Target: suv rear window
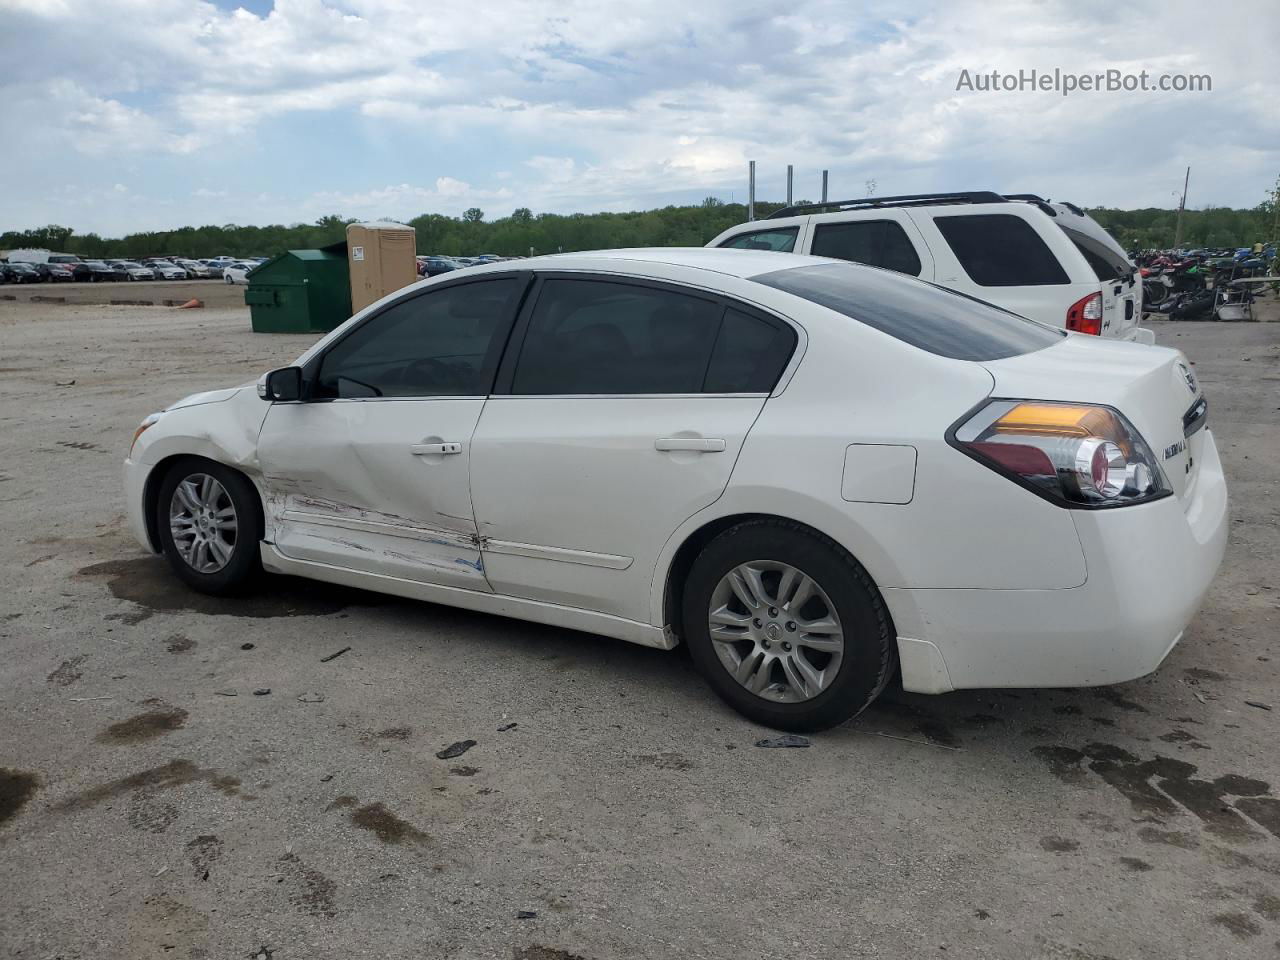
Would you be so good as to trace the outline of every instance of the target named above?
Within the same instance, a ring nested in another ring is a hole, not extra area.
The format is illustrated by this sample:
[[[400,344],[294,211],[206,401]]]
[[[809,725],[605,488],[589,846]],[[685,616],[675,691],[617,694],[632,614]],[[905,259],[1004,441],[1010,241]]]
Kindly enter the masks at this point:
[[[935,223],[968,276],[978,285],[994,287],[1067,284],[1069,279],[1059,262],[1032,226],[1020,217],[1008,214],[985,214],[981,215],[935,216]]]
[[[1067,227],[1059,223],[1058,225],[1081,253],[1099,280],[1104,281],[1126,278],[1132,273],[1133,268],[1125,256],[1119,251],[1082,232]]]
[[[981,301],[917,279],[850,264],[824,264],[780,270],[751,277],[753,281],[797,296],[854,319],[913,346],[941,356],[959,360],[990,361],[1029,353],[1058,343],[1066,334]]]
[[[761,250],[780,252],[792,252],[798,235],[798,226],[768,229],[739,234],[724,241],[718,245],[722,248]]]
[[[892,220],[864,221],[816,224],[810,251],[812,255],[829,257],[881,267],[919,277],[921,264],[915,249],[902,227]]]

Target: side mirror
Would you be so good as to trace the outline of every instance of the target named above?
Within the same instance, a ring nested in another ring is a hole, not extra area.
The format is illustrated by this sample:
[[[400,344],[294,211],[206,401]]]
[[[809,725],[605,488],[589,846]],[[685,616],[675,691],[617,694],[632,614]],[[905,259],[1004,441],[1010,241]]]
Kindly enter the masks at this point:
[[[261,398],[270,402],[282,402],[297,401],[301,399],[303,390],[302,369],[296,365],[271,371],[258,383],[258,393]]]

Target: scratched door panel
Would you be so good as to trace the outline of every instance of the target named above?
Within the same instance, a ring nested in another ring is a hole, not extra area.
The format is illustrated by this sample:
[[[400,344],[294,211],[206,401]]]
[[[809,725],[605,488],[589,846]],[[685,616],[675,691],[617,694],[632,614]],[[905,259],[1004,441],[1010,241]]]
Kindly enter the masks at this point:
[[[490,589],[483,573],[468,487],[470,441],[484,403],[483,398],[423,398],[417,399],[335,400],[330,402],[273,405],[258,441],[265,486],[267,537],[284,555],[360,571],[486,591]]]

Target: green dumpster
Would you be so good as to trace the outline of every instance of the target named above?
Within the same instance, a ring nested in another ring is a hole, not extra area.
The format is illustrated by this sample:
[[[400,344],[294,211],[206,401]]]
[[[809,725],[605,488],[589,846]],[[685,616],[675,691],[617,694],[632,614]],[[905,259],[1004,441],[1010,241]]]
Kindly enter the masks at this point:
[[[250,307],[253,332],[303,333],[331,331],[351,316],[351,294],[345,242],[318,249],[290,250],[261,265],[250,273],[244,301]]]

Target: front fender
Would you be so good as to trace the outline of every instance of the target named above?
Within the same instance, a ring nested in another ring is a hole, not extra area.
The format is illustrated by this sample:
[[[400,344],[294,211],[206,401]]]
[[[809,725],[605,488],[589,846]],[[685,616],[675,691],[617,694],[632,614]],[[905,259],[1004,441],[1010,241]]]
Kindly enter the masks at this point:
[[[236,468],[254,478],[260,475],[256,442],[271,405],[258,398],[254,389],[240,388],[224,399],[173,408],[162,413],[157,422],[140,436],[130,458],[148,467],[153,467],[163,460],[176,455],[201,456]]]

